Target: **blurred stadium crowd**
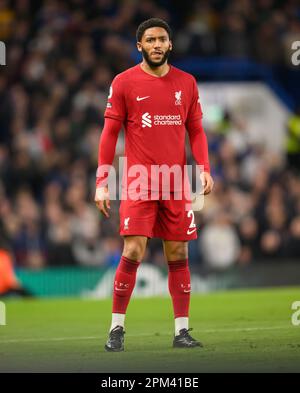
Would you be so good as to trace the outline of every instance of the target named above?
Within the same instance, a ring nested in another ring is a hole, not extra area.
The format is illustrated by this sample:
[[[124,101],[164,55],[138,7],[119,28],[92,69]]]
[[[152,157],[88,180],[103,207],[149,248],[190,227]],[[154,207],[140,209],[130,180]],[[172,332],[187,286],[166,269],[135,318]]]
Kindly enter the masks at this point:
[[[26,0],[0,0],[0,39],[7,44],[7,66],[0,68],[0,206],[1,242],[11,248],[15,257],[16,266],[34,268],[63,265],[100,266],[117,266],[123,244],[118,234],[118,202],[113,202],[109,221],[102,218],[93,203],[99,139],[109,86],[115,74],[135,64],[135,29],[140,22],[152,16],[164,18],[174,27],[175,59],[189,55],[251,58],[266,64],[284,63],[290,52],[290,43],[300,33],[299,10],[298,2],[293,0],[279,1],[272,0],[160,1],[71,0],[67,1],[46,0],[37,2]],[[190,261],[195,264],[201,261],[215,267],[225,267],[233,263],[247,264],[260,259],[300,258],[300,174],[286,165],[285,157],[269,153],[267,146],[253,146],[246,137],[247,124],[227,113],[217,130],[205,129],[208,135],[212,173],[215,179],[214,193],[206,198],[204,210],[195,217],[200,228],[199,239],[190,243]],[[159,265],[164,264],[160,241],[152,239],[145,260]],[[117,145],[117,157],[122,155],[122,137]]]

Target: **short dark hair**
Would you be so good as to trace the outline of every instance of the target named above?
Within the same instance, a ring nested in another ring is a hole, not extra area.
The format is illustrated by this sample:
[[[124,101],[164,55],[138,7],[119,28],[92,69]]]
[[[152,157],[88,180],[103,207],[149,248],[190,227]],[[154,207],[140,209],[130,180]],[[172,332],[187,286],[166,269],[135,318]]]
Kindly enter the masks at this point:
[[[146,30],[149,28],[156,27],[160,27],[166,30],[170,40],[172,37],[172,31],[168,23],[161,19],[157,18],[152,18],[147,20],[146,20],[139,25],[136,32],[136,36],[137,42],[140,42],[145,31]]]

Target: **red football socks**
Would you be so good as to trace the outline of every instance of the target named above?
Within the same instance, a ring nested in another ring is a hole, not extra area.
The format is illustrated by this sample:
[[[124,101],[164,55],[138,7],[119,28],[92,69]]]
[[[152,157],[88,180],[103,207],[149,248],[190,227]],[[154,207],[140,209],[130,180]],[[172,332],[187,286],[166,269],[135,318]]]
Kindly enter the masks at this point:
[[[113,296],[113,313],[125,314],[126,312],[129,301],[136,282],[136,275],[138,267],[140,263],[138,261],[134,261],[123,256],[122,256],[116,272],[114,283]]]
[[[190,277],[190,273],[188,263],[188,259],[184,260],[174,261],[168,261],[169,273],[168,277],[169,291],[172,299],[175,318],[184,317],[188,317],[189,313],[190,295],[191,290]]]

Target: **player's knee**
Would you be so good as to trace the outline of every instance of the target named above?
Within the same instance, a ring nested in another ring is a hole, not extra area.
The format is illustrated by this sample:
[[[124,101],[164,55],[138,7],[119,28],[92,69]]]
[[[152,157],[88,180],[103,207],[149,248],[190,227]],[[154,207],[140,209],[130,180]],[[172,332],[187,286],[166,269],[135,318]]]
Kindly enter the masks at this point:
[[[188,258],[188,249],[186,245],[180,245],[172,247],[169,251],[168,249],[168,260],[171,261],[177,261],[184,260]]]
[[[130,242],[132,243],[126,244],[124,245],[123,256],[134,261],[141,261],[143,257],[145,252],[145,248],[144,245],[143,245],[138,242]]]

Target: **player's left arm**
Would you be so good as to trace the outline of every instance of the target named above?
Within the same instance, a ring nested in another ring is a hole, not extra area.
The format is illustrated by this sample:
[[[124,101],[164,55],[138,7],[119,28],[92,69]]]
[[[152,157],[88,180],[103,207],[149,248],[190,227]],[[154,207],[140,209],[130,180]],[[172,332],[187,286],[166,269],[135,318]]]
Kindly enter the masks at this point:
[[[214,183],[210,173],[207,138],[203,128],[201,120],[195,120],[186,124],[187,132],[188,130],[189,139],[193,156],[197,164],[203,168],[203,172],[201,172],[201,180],[204,188],[203,191],[204,195],[209,194],[212,190]]]
[[[195,79],[193,77],[193,82],[191,94],[191,102],[185,125],[188,133],[192,152],[194,158],[197,164],[203,168],[203,170],[200,175],[203,186],[203,191],[204,195],[209,194],[212,190],[214,182],[211,176],[210,171],[208,148],[207,138],[204,130],[202,124],[202,111],[199,98],[198,89]]]

